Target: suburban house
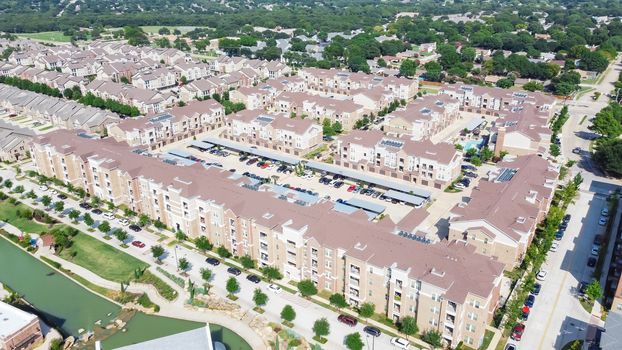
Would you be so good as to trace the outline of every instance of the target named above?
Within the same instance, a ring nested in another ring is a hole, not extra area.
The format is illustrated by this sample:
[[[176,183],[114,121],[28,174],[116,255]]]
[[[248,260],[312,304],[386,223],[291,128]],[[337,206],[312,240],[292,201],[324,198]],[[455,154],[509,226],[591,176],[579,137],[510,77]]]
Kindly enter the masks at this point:
[[[4,120],[0,120],[0,161],[7,162],[12,162],[22,160],[28,158],[29,149],[28,144],[35,134],[31,129],[26,128],[22,128],[6,122]]]

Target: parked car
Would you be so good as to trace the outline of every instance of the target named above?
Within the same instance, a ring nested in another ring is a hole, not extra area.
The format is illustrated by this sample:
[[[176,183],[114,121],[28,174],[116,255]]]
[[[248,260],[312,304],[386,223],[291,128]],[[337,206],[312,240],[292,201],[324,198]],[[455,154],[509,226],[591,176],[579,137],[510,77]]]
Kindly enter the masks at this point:
[[[46,190],[47,192],[49,188],[45,185],[40,185],[39,187],[39,191],[40,190],[45,192]]]
[[[460,189],[464,189],[466,188],[466,184],[465,186],[462,182],[457,182],[459,183],[454,184],[454,188]]]
[[[349,192],[355,191],[354,190],[356,187],[356,185],[350,185],[347,190]]]
[[[557,242],[553,242],[550,249],[551,252],[557,252],[559,245]]]
[[[579,147],[575,147],[574,149],[573,147],[572,153],[576,154],[580,154],[581,152],[581,148]]]
[[[141,227],[139,225],[133,224],[128,226],[129,229],[135,232],[139,232],[141,231]]]
[[[338,321],[339,321],[343,323],[352,327],[356,326],[358,322],[357,319],[351,316],[342,314],[338,316]]]
[[[478,176],[479,175],[473,172],[468,171],[464,173],[464,176],[471,178],[477,178]]]
[[[281,287],[278,287],[280,286],[274,284],[270,284],[268,287],[269,290],[275,294],[280,294],[282,291]]]
[[[80,207],[87,210],[92,208],[90,204],[85,202],[83,202],[79,204],[79,208]]]
[[[505,350],[517,350],[516,345],[511,343],[508,343],[504,349]]]
[[[410,348],[410,344],[406,339],[399,337],[393,337],[391,340],[391,344],[401,349],[408,349]]]
[[[250,158],[252,159],[248,159],[246,162],[246,165],[252,165],[258,161],[257,158]]]
[[[119,218],[117,221],[122,225],[124,226],[128,226],[129,225],[129,221],[127,219],[123,218]]]
[[[131,244],[136,247],[140,248],[144,248],[145,247],[145,243],[135,240],[137,241],[133,241]]]
[[[571,215],[570,214],[566,214],[563,218],[563,222],[567,222],[566,223],[570,221],[571,217]]]
[[[461,167],[462,170],[466,170],[475,171],[478,169],[475,166],[467,164],[462,164]]]
[[[580,282],[577,288],[578,294],[581,296],[585,295],[585,294],[587,287],[590,284],[587,282]]]
[[[229,267],[227,270],[227,272],[233,275],[238,276],[241,274],[241,271],[238,269],[234,267]]]
[[[599,235],[596,235],[593,241],[593,245],[596,246],[600,246],[602,243],[602,235],[598,234]]]
[[[220,261],[218,259],[211,257],[207,257],[205,261],[209,264],[215,266],[216,266],[220,265]]]
[[[606,225],[608,220],[607,217],[600,216],[598,224],[601,226],[605,226]]]
[[[377,328],[372,326],[365,326],[363,330],[366,333],[375,337],[379,337],[381,335],[381,331]]]
[[[525,328],[525,325],[521,323],[516,325],[515,325],[512,330],[511,339],[515,340],[516,341],[520,341],[524,332]]]
[[[103,212],[102,210],[98,208],[95,208],[91,210],[92,213],[98,215],[102,214]]]
[[[536,276],[536,279],[540,281],[544,281],[545,280],[548,273],[546,270],[540,270]]]
[[[587,266],[590,267],[595,267],[596,263],[597,263],[597,259],[594,257],[590,257],[587,262]]]
[[[561,231],[557,231],[555,235],[555,239],[559,241],[560,240],[563,238],[564,234],[564,232],[560,230]]]
[[[60,193],[57,195],[57,199],[58,198],[62,200],[67,199],[67,195],[63,194],[64,193]]]
[[[526,306],[524,306],[521,311],[521,319],[524,321],[528,320],[528,319],[530,312],[530,307]]]
[[[257,284],[262,280],[256,275],[250,274],[245,278],[248,280],[256,284]]]
[[[609,215],[609,211],[608,208],[603,208],[601,211],[601,216],[606,217],[610,216]]]
[[[600,248],[598,247],[592,247],[591,251],[591,255],[596,256],[598,256],[600,252]]]
[[[538,296],[540,292],[542,287],[540,283],[535,283],[531,292],[532,294]]]
[[[534,306],[535,300],[535,296],[533,294],[529,294],[524,303],[524,305],[530,307],[530,308]]]
[[[107,212],[102,215],[107,219],[112,220],[116,219],[115,218],[115,217],[113,213],[111,212]]]

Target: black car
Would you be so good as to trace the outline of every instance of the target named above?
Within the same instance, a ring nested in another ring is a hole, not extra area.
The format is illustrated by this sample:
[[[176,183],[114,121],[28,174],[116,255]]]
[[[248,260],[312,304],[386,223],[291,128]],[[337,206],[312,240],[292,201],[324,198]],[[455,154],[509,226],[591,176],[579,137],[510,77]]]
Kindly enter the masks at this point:
[[[128,226],[129,229],[135,232],[137,232],[141,231],[141,227],[137,225],[133,224]]]
[[[205,261],[209,264],[215,266],[216,266],[220,265],[220,261],[218,259],[211,257],[207,257]]]
[[[102,214],[104,212],[98,208],[95,208],[91,210],[92,213],[98,215]]]
[[[535,300],[535,296],[533,295],[529,295],[526,299],[524,305],[525,305],[531,308],[534,306]]]
[[[256,284],[258,284],[261,280],[258,276],[250,274],[245,278],[248,280]]]
[[[591,257],[588,259],[587,266],[590,267],[595,267],[597,260],[595,257]]]
[[[79,206],[84,209],[88,209],[87,210],[92,208],[90,204],[85,202],[81,203],[80,202]]]
[[[57,196],[57,198],[61,199],[62,200],[67,199],[67,196],[65,194],[61,193],[60,192]]]
[[[470,170],[474,171],[478,169],[474,166],[466,164],[462,164],[464,165],[461,165],[461,169],[464,170]]]
[[[563,218],[563,222],[569,223],[568,222],[570,221],[571,217],[571,215],[570,214],[566,214]]]
[[[229,267],[227,270],[227,272],[233,275],[238,276],[241,274],[241,271],[238,269],[234,267]]]
[[[472,178],[477,178],[478,176],[479,175],[473,172],[469,171],[464,173],[464,176]]]
[[[531,293],[534,295],[539,295],[541,288],[542,287],[540,283],[535,283],[534,285]]]
[[[370,326],[366,326],[363,330],[364,332],[375,337],[379,337],[381,335],[381,331],[378,328]]]

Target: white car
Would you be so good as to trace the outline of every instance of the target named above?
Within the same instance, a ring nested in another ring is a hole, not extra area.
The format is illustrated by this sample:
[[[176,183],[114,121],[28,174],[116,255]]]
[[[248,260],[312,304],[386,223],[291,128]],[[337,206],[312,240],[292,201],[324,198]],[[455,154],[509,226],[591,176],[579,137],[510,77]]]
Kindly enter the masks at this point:
[[[536,279],[540,281],[544,281],[546,278],[548,272],[545,270],[540,270],[536,276]]]
[[[410,348],[410,344],[406,339],[398,337],[393,337],[390,342],[391,342],[391,344],[401,349],[408,349]]]
[[[107,212],[102,215],[107,219],[112,220],[116,219],[115,218],[114,214],[110,212]]]
[[[553,242],[550,249],[551,252],[556,252],[558,250],[559,244],[557,242]]]
[[[269,290],[275,294],[279,294],[283,291],[282,290],[279,286],[274,284],[270,284],[268,287]]]
[[[128,226],[129,225],[129,221],[128,220],[123,218],[120,218],[116,220],[120,223],[120,224],[124,226]]]
[[[601,216],[606,217],[608,217],[609,213],[609,212],[608,208],[605,208],[601,210]]]
[[[455,187],[453,188],[461,189],[465,189],[466,187],[463,183],[459,182],[453,185]]]
[[[601,226],[605,226],[606,225],[608,220],[607,217],[600,216],[598,224]]]
[[[596,256],[598,256],[600,251],[599,247],[593,247],[591,251],[591,255]]]
[[[50,189],[50,194],[54,195],[58,195],[58,191],[54,189]]]
[[[45,185],[40,185],[39,187],[39,191],[40,190],[44,192],[48,190],[48,187]]]

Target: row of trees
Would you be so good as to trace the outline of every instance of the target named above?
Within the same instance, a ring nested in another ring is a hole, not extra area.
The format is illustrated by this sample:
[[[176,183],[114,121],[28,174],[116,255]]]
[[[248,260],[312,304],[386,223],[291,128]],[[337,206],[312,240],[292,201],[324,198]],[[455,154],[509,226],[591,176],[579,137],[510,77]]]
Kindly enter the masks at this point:
[[[595,151],[593,155],[594,161],[598,163],[602,169],[610,174],[618,177],[622,176],[622,141],[619,137],[622,133],[622,106],[616,102],[612,102],[595,115],[589,128],[600,136],[595,143]]]

